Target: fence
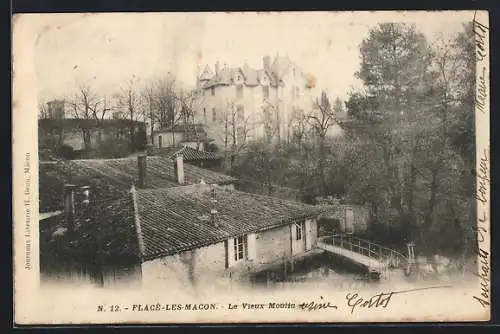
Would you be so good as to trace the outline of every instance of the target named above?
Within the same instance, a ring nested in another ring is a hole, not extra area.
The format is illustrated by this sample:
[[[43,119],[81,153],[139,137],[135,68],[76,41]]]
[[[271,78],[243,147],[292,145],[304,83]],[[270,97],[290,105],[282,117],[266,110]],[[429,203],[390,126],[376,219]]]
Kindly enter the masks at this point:
[[[328,236],[320,237],[317,241],[329,245],[336,246],[368,257],[374,259],[383,264],[385,268],[400,268],[407,265],[408,261],[407,257],[398,251],[383,246],[348,234],[335,234]]]

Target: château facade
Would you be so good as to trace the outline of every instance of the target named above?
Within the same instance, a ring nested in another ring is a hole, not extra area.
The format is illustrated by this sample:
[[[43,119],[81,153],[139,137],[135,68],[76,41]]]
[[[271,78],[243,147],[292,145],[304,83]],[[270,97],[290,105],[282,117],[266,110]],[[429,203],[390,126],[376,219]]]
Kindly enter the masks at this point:
[[[209,135],[221,149],[227,149],[234,145],[239,145],[250,140],[266,138],[274,140],[287,140],[291,139],[294,114],[311,110],[314,97],[312,91],[315,85],[314,77],[303,72],[288,56],[282,57],[277,55],[271,63],[271,56],[263,56],[262,68],[252,68],[245,64],[240,67],[221,66],[217,61],[213,70],[207,65],[198,77],[197,83],[200,94],[197,113],[205,126]]]

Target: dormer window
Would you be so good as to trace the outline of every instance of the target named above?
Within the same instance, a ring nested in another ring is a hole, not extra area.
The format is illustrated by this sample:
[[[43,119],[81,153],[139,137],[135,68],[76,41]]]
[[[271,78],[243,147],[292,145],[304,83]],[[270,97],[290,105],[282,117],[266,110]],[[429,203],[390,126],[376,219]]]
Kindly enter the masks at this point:
[[[242,84],[244,80],[244,78],[241,72],[236,72],[233,78],[233,79],[236,84]]]

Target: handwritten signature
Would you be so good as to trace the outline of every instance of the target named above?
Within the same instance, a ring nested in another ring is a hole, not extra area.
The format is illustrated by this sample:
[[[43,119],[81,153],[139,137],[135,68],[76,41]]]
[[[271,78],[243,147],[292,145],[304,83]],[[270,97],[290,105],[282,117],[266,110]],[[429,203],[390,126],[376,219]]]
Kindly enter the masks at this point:
[[[487,55],[486,45],[487,41],[486,37],[489,29],[489,27],[484,24],[480,22],[476,19],[476,15],[474,15],[473,22],[473,27],[476,43],[475,41],[476,47],[476,59],[477,61],[481,61],[485,59]]]
[[[430,287],[414,289],[407,290],[395,291],[385,293],[381,292],[368,298],[364,298],[360,296],[357,292],[351,292],[346,295],[347,304],[351,309],[351,313],[352,315],[357,308],[387,308],[390,302],[392,297],[397,294],[401,294],[424,290],[443,288],[447,288],[451,286],[437,286],[435,287]]]
[[[303,302],[299,304],[298,303],[298,308],[307,311],[314,311],[318,310],[331,308],[335,309],[339,308],[335,305],[333,305],[329,302],[319,302],[312,301],[308,302]],[[323,297],[320,298],[323,299]]]
[[[477,180],[478,184],[478,189],[476,195],[476,199],[480,201],[481,203],[486,204],[488,199],[488,189],[490,182],[488,176],[489,171],[488,164],[489,160],[488,155],[488,151],[484,148],[483,154],[480,158],[479,165],[479,169],[476,173]]]

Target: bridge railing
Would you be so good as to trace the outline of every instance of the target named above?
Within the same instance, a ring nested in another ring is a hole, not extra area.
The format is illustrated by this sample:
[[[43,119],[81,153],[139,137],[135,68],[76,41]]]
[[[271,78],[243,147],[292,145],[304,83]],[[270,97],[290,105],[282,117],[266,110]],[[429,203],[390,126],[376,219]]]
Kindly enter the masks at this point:
[[[401,253],[397,251],[381,245],[347,234],[335,234],[326,236],[318,238],[318,242],[321,242],[327,245],[331,245],[355,252],[376,260],[385,267],[390,268],[400,268],[407,265],[407,257]]]

